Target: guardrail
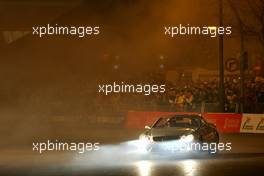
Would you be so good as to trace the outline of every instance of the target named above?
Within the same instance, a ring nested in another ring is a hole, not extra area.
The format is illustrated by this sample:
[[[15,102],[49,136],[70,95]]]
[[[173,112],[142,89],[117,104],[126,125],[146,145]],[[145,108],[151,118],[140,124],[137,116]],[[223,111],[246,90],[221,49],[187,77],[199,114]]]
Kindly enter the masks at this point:
[[[202,116],[210,123],[214,124],[220,133],[264,133],[264,114],[245,114],[225,113],[203,113]],[[143,129],[145,125],[149,125],[154,123],[158,118],[165,115],[182,114],[199,114],[197,113],[175,112],[147,112],[130,111],[127,115],[125,125],[126,128],[133,129]]]

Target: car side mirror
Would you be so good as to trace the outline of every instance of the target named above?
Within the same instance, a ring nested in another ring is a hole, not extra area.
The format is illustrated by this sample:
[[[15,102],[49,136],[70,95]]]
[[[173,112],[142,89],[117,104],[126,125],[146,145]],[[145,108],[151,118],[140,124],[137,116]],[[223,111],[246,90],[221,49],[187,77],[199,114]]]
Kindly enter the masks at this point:
[[[145,126],[145,129],[151,129],[151,127],[149,126]]]

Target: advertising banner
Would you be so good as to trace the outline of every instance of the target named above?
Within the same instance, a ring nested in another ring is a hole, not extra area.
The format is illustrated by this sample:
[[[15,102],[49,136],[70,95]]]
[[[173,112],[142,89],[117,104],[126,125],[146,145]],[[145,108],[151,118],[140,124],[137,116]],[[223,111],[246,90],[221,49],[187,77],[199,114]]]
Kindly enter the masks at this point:
[[[242,116],[242,120],[240,130],[241,133],[264,133],[264,114],[243,114]]]
[[[226,133],[239,133],[240,131],[240,127],[242,115],[241,114],[225,113],[204,113],[203,116],[206,120],[208,122],[214,124],[219,132]]]
[[[203,116],[208,122],[213,124],[216,125],[217,130],[221,133],[239,133],[240,131],[241,122],[242,116],[241,114],[217,113],[204,113]],[[125,127],[131,129],[142,129],[147,125],[151,125],[160,117],[165,115],[184,114],[199,114],[197,113],[174,112],[145,112],[132,111],[128,112],[125,124]]]
[[[127,114],[126,123],[125,121],[125,126],[126,128],[135,129],[143,129],[146,125],[150,126],[151,125],[160,117],[166,115],[183,114],[199,114],[197,113],[191,113],[173,112],[153,112],[135,111],[129,111]]]

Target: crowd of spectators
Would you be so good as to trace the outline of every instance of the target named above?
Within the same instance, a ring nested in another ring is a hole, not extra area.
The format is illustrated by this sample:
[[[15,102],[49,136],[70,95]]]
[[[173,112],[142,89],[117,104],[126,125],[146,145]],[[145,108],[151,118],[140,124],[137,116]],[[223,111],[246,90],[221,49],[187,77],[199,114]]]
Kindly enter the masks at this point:
[[[166,84],[166,89],[165,93],[152,93],[151,95],[147,96],[137,93],[115,93],[106,96],[99,93],[95,103],[105,104],[109,104],[116,108],[118,108],[125,105],[131,108],[141,108],[142,110],[146,110],[155,108],[155,110],[176,111],[193,111],[198,112],[202,110],[215,112],[219,110],[219,97],[218,80],[213,80],[209,81],[199,80],[195,82],[191,81],[185,82],[187,81],[170,82],[166,81],[161,75],[151,75],[144,77],[142,84]],[[264,78],[260,77],[257,77],[253,79],[248,79],[245,81],[244,92],[244,100],[240,96],[240,82],[239,78],[227,78],[224,85],[225,89],[224,92],[225,112],[239,112],[241,102],[244,101],[244,107],[244,112],[263,112],[264,108]],[[129,80],[125,82],[138,84],[135,80]]]

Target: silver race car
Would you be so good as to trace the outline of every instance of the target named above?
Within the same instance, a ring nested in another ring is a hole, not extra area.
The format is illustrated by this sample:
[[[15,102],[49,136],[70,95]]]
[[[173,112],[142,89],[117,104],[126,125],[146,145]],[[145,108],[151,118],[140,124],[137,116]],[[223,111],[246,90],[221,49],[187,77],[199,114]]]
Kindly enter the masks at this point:
[[[219,135],[216,129],[215,125],[209,123],[205,120],[199,115],[190,115],[185,114],[181,115],[177,115],[165,116],[158,119],[153,125],[144,127],[146,130],[141,134],[139,138],[142,144],[141,149],[147,152],[158,152],[167,151],[176,152],[207,151],[210,153],[216,153],[216,151],[212,152],[211,147],[217,145],[219,141]]]

